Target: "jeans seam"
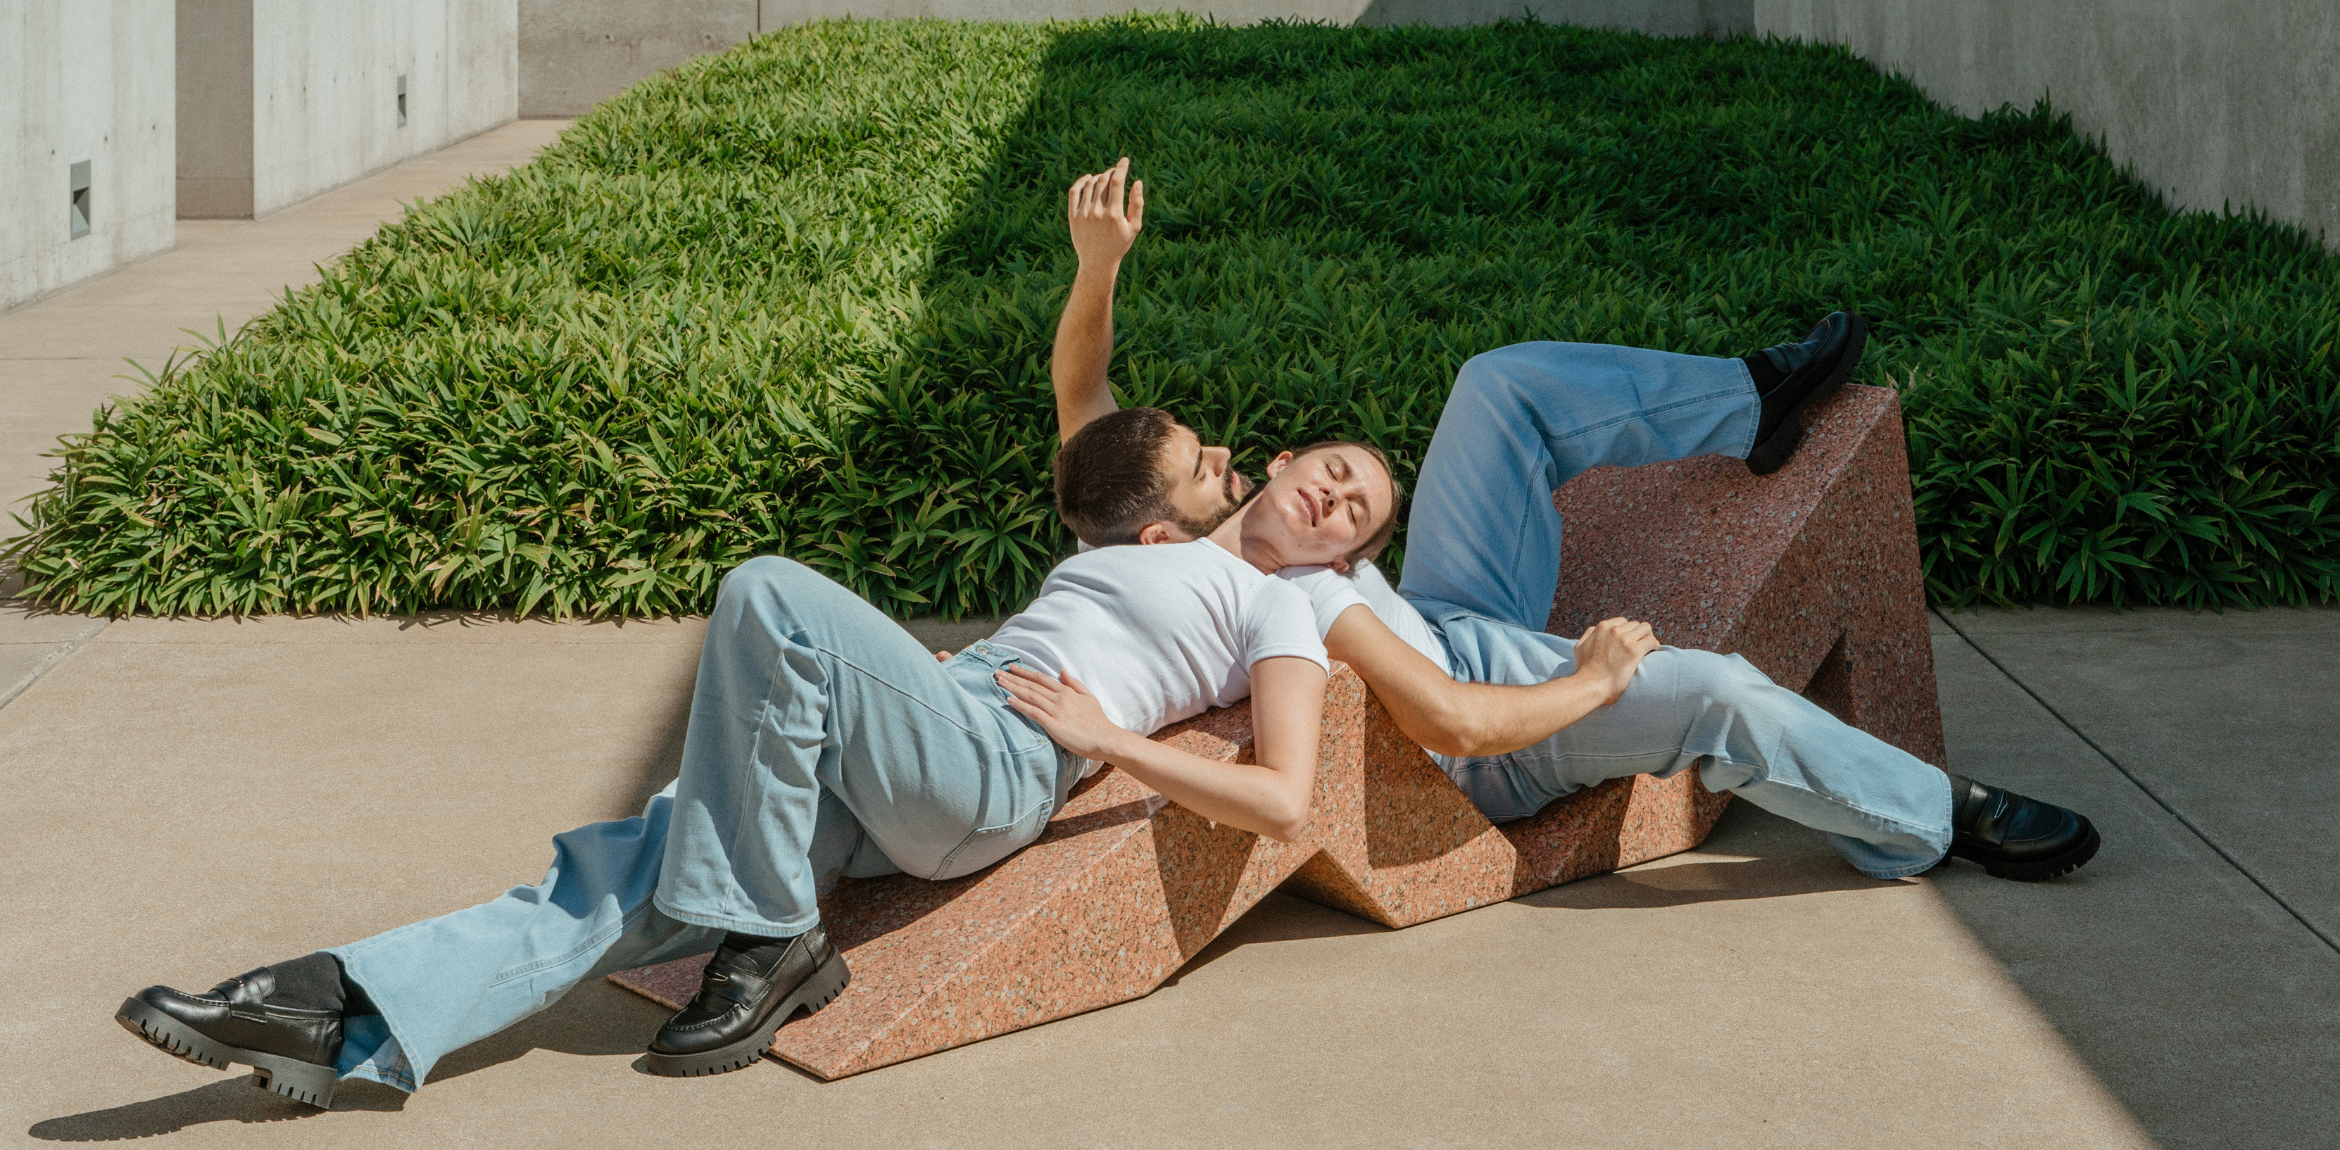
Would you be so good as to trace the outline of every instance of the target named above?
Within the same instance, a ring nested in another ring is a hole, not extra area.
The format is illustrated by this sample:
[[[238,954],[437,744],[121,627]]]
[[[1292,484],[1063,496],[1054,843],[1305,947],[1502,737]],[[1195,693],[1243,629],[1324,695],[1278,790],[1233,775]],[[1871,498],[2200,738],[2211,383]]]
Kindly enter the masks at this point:
[[[984,738],[982,733],[968,728],[935,708],[917,695],[892,683],[872,670],[839,653],[809,640],[802,628],[790,633],[790,642],[835,660],[873,683],[910,702],[942,722],[973,738]]]
[[[1718,398],[1727,397],[1735,393],[1737,388],[1713,391],[1696,396],[1683,398],[1661,406],[1642,408],[1628,414],[1620,415],[1608,420],[1583,426],[1570,433],[1553,437],[1556,442],[1570,442],[1599,431],[1644,418],[1709,403]],[[1739,369],[1752,386],[1751,378],[1742,362]]]
[[[544,958],[507,971],[499,975],[489,984],[490,988],[500,987],[516,979],[529,976],[567,964],[596,947],[632,928],[647,913],[650,904],[646,902],[623,915],[615,926],[595,933],[570,951],[559,956]]]
[[[1035,807],[1024,812],[1007,822],[989,827],[977,827],[971,830],[953,850],[947,854],[932,874],[928,876],[929,881],[939,881],[941,876],[951,869],[951,864],[978,838],[988,833],[1004,833],[1022,825],[1036,814],[1042,816],[1043,822],[1054,806],[1054,798],[1052,794],[1041,799]]]

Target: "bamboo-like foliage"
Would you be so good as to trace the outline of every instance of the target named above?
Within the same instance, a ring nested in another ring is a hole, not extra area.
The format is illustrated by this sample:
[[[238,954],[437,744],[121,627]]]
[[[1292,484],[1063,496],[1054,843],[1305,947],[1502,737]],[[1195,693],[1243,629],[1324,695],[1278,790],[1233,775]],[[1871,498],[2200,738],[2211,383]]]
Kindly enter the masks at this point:
[[[1965,120],[1837,49],[1755,40],[1671,40],[1531,23],[1463,30],[1221,26],[1148,16],[1082,24],[827,23],[776,33],[641,84],[580,122],[535,163],[417,206],[231,339],[160,371],[144,394],[67,440],[12,549],[35,597],[104,613],[405,612],[436,608],[633,616],[705,609],[724,570],[772,550],[815,564],[892,613],[1013,610],[1070,542],[1050,507],[1049,337],[1073,269],[1061,193],[1073,176],[1131,154],[1151,193],[1149,224],[1123,275],[1115,379],[1125,401],[1167,405],[1254,467],[1278,446],[1333,434],[1380,442],[1410,480],[1457,367],[1474,352],[1525,339],[1585,340],[1727,356],[1793,337],[1832,308],[1858,308],[1876,324],[1860,381],[1903,388],[1927,586],[1939,600],[2218,604],[2326,602],[2340,593],[2340,264],[2305,235],[2246,216],[2170,213],[2045,107]]]

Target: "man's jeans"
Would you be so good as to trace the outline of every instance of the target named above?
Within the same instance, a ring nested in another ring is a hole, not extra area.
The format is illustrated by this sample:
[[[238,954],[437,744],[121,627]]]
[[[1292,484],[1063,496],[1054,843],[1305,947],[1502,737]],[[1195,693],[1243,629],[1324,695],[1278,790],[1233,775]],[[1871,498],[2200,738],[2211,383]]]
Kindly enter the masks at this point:
[[[1601,345],[1541,342],[1514,345],[1475,357],[1462,367],[1420,473],[1400,590],[1444,637],[1457,680],[1528,685],[1573,672],[1573,641],[1544,633],[1560,569],[1562,525],[1552,500],[1555,488],[1593,466],[1641,466],[1708,453],[1743,458],[1753,445],[1760,403],[1743,362]],[[1499,756],[1443,759],[1448,773],[1492,821],[1525,818],[1557,798],[1605,780],[1644,773],[1664,778],[1696,765],[1708,789],[1732,791],[1757,806],[1826,833],[1832,846],[1863,874],[1894,879],[1926,870],[1943,858],[1950,840],[1950,787],[1944,773],[1828,714],[1736,656],[1665,647],[1646,658],[1624,696],[1532,747]]]
[[[727,576],[703,647],[679,778],[633,818],[588,825],[554,837],[555,858],[542,883],[510,890],[492,901],[330,950],[382,1013],[350,1019],[340,1072],[413,1091],[441,1056],[543,1009],[588,977],[712,950],[726,931],[791,936],[818,924],[816,885],[823,878],[898,873],[941,880],[981,870],[1035,840],[1077,776],[1079,763],[1013,710],[992,675],[1017,657],[981,642],[941,664],[897,624],[847,590],[793,561],[763,556]]]

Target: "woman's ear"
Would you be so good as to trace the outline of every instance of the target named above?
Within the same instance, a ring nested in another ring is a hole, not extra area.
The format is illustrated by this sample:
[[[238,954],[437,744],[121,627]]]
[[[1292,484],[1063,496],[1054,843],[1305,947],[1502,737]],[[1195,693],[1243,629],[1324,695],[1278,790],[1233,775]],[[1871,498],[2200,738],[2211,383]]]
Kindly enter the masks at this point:
[[[1332,560],[1324,565],[1334,572],[1344,574],[1348,573],[1351,565],[1346,557]]]
[[[1279,454],[1266,465],[1265,472],[1268,477],[1273,478],[1293,460],[1293,453],[1288,450]]]

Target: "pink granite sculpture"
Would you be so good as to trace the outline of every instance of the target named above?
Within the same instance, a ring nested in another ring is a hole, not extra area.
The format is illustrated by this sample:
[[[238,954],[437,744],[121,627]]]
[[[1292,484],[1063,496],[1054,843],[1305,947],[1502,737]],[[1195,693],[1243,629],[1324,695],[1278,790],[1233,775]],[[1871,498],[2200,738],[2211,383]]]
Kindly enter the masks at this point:
[[[900,877],[842,881],[823,903],[823,918],[854,972],[850,989],[824,1010],[780,1029],[772,1053],[829,1080],[1141,996],[1152,991],[1270,891],[1281,889],[1398,928],[1688,849],[1704,840],[1730,796],[1707,793],[1690,771],[1662,783],[1642,776],[1591,787],[1519,822],[1492,827],[1396,727],[1353,672],[1337,667],[1328,695],[1314,813],[1303,839],[1284,845],[1206,822],[1112,769],[1080,786],[1037,843],[988,871],[942,883]],[[1736,461],[1714,458],[1582,475],[1558,493],[1566,527],[1563,574],[1548,629],[1569,635],[1610,614],[1649,619],[1671,644],[1738,653],[1842,717],[1930,762],[1942,762],[1942,740],[1897,400],[1888,390],[1853,386],[1806,417],[1812,431],[1788,468],[1758,480]],[[1247,705],[1200,715],[1157,736],[1203,755],[1236,760],[1250,753]],[[703,957],[613,975],[612,980],[673,1008],[694,994]]]

